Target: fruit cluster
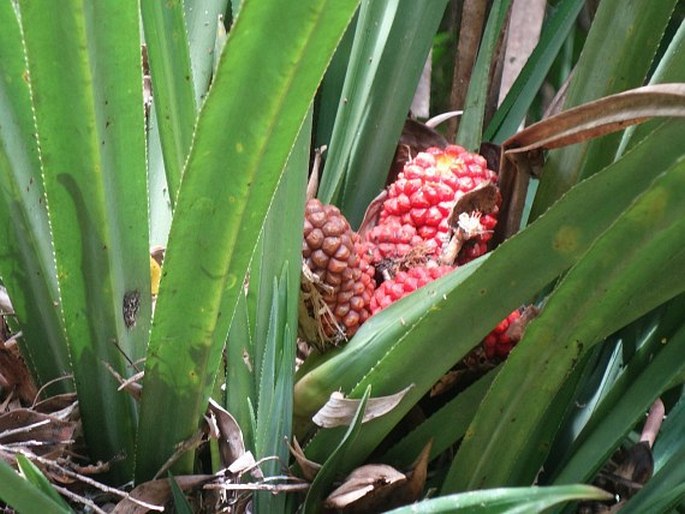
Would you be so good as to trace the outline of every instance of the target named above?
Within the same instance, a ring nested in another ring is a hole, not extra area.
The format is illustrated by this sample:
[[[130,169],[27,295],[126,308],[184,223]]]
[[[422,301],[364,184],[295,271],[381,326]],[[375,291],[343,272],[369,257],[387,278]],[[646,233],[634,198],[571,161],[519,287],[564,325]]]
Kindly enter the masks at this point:
[[[302,250],[306,272],[313,278],[322,308],[318,308],[310,300],[307,311],[326,312],[318,319],[325,337],[335,340],[334,336],[351,337],[366,319],[408,294],[487,252],[497,218],[500,201],[495,172],[489,169],[484,158],[453,144],[443,149],[431,148],[416,155],[384,192],[373,220],[365,219],[359,233],[355,233],[338,209],[313,199],[307,202]],[[506,329],[520,314],[516,310],[495,328],[484,340],[483,347],[488,358],[504,358],[516,342]]]

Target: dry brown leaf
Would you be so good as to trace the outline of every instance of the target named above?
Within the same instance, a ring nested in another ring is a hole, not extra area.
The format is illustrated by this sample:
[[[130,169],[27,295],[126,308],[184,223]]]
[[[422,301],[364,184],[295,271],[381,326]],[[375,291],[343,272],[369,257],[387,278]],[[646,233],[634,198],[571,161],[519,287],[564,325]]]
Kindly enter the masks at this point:
[[[541,310],[536,305],[530,305],[525,307],[521,313],[519,318],[512,322],[505,333],[510,339],[517,341],[521,340],[527,326],[533,319],[537,317]]]
[[[502,145],[507,156],[517,153],[526,153],[532,150],[556,148],[588,140],[620,130],[653,117],[685,117],[685,83],[680,84],[662,84],[645,86],[605,97],[564,111],[556,115],[529,126],[508,139]]]
[[[218,440],[222,467],[228,467],[244,455],[246,451],[243,434],[236,420],[227,410],[220,406],[217,402],[210,398],[209,401],[209,410],[215,416],[220,436]]]
[[[605,97],[559,113],[527,127],[505,141],[502,145],[501,166],[499,170],[499,185],[503,200],[494,239],[497,244],[517,232],[519,228],[530,175],[539,177],[543,162],[543,151],[581,142],[614,132],[655,117],[685,117],[685,84],[657,84],[638,88]]]
[[[24,448],[37,455],[45,455],[56,451],[60,453],[72,442],[77,423],[27,409],[14,409],[0,417],[0,445],[9,448]]]
[[[444,148],[449,143],[443,136],[431,127],[418,121],[411,119],[407,119],[404,125],[385,184],[390,184],[396,180],[398,174],[402,172],[405,164],[420,152],[432,147]]]
[[[322,155],[327,150],[327,146],[324,145],[314,150],[314,159],[306,189],[306,199],[309,200],[315,198],[319,187],[319,173],[321,165]]]
[[[366,234],[378,224],[380,214],[382,209],[383,203],[387,197],[387,191],[385,189],[374,198],[367,207],[361,223],[357,232],[363,242],[366,238]]]
[[[449,221],[451,227],[456,228],[458,218],[460,214],[465,213],[469,214],[475,212],[479,212],[482,214],[488,214],[494,211],[497,207],[499,199],[499,193],[498,188],[493,184],[489,183],[478,187],[475,189],[462,195],[457,201],[454,206]]]
[[[362,466],[354,470],[345,478],[344,482],[329,495],[324,502],[325,508],[346,513],[376,513],[412,503],[417,500],[420,496],[425,484],[432,441],[428,442],[413,465],[411,471],[405,474],[388,465],[382,464],[371,464]]]
[[[129,495],[132,498],[151,505],[148,507],[135,502],[129,498],[125,498],[118,503],[113,510],[111,514],[143,514],[153,511],[158,511],[158,509],[153,509],[149,507],[154,505],[163,507],[171,498],[171,488],[169,479],[159,479],[143,483],[134,488]],[[186,492],[200,488],[206,483],[216,478],[212,475],[189,475],[187,476],[176,476],[174,479],[182,491]]]
[[[307,458],[296,437],[293,437],[293,443],[289,444],[289,448],[299,467],[304,478],[309,481],[313,481],[316,475],[321,468],[321,464],[312,461]]]
[[[35,384],[27,366],[24,360],[21,356],[16,339],[20,333],[8,339],[0,338],[0,384],[5,391],[13,391],[24,405],[30,405],[34,402],[38,392]],[[0,336],[5,333],[4,319],[1,319]]]
[[[70,412],[78,406],[76,393],[62,393],[64,394],[55,395],[38,402],[33,407],[34,411],[49,414],[57,417],[61,417],[59,413],[66,411]]]
[[[339,510],[346,513],[366,513],[381,512],[387,509],[389,503],[399,486],[408,481],[406,475],[387,465],[381,464],[368,464],[360,467],[351,472],[345,479],[342,485],[335,489],[326,499],[324,503],[325,508]]]
[[[361,400],[345,398],[343,394],[339,392],[333,392],[324,406],[313,416],[312,421],[319,426],[325,428],[332,428],[338,426],[345,426],[350,424],[355,415]],[[368,399],[362,422],[364,423],[381,416],[389,412],[394,409],[413,386],[413,384],[395,394],[387,396],[372,398]]]
[[[407,483],[403,488],[402,493],[402,499],[405,504],[415,502],[420,496],[424,488],[427,476],[428,464],[430,460],[430,453],[432,448],[433,440],[431,439],[424,447],[412,466],[412,470],[409,474],[409,479]]]

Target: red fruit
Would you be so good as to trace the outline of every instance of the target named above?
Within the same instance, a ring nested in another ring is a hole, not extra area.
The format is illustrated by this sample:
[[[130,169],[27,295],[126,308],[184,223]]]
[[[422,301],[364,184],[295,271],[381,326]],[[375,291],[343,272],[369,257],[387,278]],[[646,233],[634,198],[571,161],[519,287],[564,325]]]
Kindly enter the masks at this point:
[[[444,149],[432,148],[420,153],[405,165],[404,169],[389,187],[376,226],[368,232],[366,250],[375,264],[384,259],[398,259],[405,255],[413,248],[422,245],[424,254],[429,257],[437,257],[451,235],[449,220],[456,202],[463,195],[482,185],[496,182],[496,174],[487,168],[487,163],[481,155],[471,153],[455,144]],[[487,242],[491,237],[490,232],[496,224],[496,211],[480,218],[482,229],[472,240],[468,251],[458,257],[458,263],[465,263],[487,251]]]
[[[394,277],[383,282],[375,291],[371,300],[370,305],[371,313],[374,314],[385,308],[389,305],[434,280],[443,276],[455,268],[444,265],[442,266],[416,266],[405,271],[400,271],[396,273]]]
[[[487,358],[492,359],[497,358],[502,359],[506,358],[514,346],[519,340],[511,335],[509,330],[510,326],[522,316],[520,310],[515,310],[503,320],[487,335],[483,341],[483,347]]]

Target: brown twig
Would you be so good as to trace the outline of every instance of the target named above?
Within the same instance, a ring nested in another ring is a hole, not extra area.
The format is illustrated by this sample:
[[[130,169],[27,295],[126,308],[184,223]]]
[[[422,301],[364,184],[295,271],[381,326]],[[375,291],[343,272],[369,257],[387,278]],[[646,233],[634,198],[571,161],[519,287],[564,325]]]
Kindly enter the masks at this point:
[[[449,110],[455,111],[463,108],[470,79],[477,54],[487,13],[487,3],[482,0],[465,0],[463,3],[458,45],[455,57],[455,62],[450,97]],[[446,136],[449,141],[454,141],[458,126],[458,120],[454,118],[449,120],[446,131]]]

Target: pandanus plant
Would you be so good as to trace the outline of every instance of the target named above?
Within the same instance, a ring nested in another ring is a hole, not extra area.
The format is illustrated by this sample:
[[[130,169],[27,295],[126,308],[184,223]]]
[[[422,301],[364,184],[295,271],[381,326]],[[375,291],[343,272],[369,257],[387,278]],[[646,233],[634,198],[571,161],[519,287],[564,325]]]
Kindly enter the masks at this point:
[[[206,510],[269,512],[378,512],[431,495],[438,497],[410,507],[427,512],[532,512],[583,499],[582,509],[598,509],[616,493],[624,512],[668,512],[683,503],[685,466],[683,381],[685,377],[685,225],[685,66],[683,10],[678,1],[560,0],[555,2],[412,0],[273,0],[65,1],[60,4],[15,0],[0,2],[0,276],[11,301],[1,350],[0,499],[22,512],[99,509],[97,496],[77,494],[86,484],[117,499],[119,513],[172,502],[179,511]],[[370,203],[396,177],[389,173],[430,49],[438,85],[454,70],[451,108],[464,110],[459,122],[443,131],[444,141],[488,156],[487,164],[496,175],[498,219],[485,254],[469,259],[369,318],[328,346],[297,339],[304,289],[302,246],[307,183],[322,205],[335,205],[356,232]],[[535,308],[512,353],[459,385],[442,402],[431,403],[430,390],[462,365],[494,327],[523,304]],[[497,104],[508,42],[540,30],[539,41],[503,101]],[[560,92],[544,116],[540,106],[551,90]]]

